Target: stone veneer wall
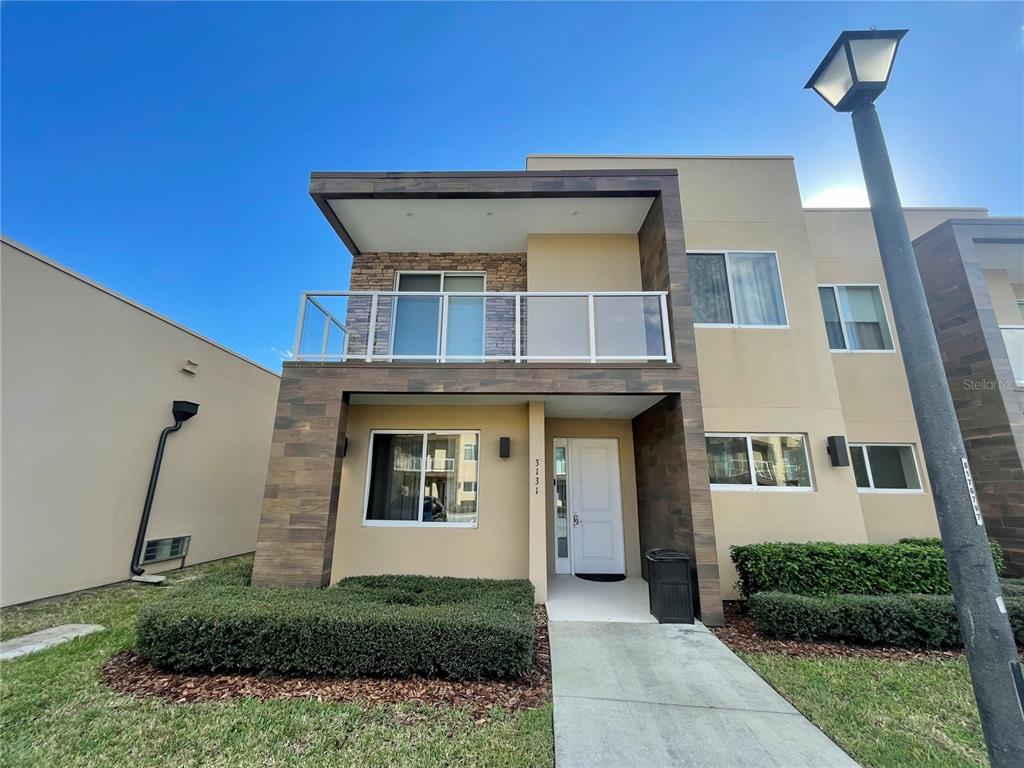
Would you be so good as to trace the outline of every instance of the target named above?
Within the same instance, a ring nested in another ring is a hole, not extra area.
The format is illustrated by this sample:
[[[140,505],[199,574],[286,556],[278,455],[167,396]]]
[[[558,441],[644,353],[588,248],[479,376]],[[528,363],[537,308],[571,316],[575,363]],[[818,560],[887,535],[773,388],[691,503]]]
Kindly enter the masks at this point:
[[[527,291],[527,259],[525,253],[477,253],[471,254],[403,252],[361,253],[353,258],[350,286],[351,291],[394,291],[396,287],[396,272],[403,271],[485,272],[486,291]],[[514,299],[487,298],[486,303],[486,323],[485,354],[514,357],[515,311]],[[348,351],[358,357],[365,353],[371,306],[371,299],[363,297],[352,297],[349,301],[346,324],[351,330]],[[374,354],[386,355],[389,350],[394,304],[393,297],[381,297],[378,304],[376,328],[374,339]],[[524,316],[521,334],[526,338]],[[525,316],[525,306],[520,311]]]
[[[981,266],[974,252],[974,238],[1024,236],[1024,227],[991,219],[970,223],[956,222],[944,224],[915,240],[914,247],[963,440],[989,537],[999,542],[1004,551],[1007,576],[1024,576],[1024,392],[1016,386]]]

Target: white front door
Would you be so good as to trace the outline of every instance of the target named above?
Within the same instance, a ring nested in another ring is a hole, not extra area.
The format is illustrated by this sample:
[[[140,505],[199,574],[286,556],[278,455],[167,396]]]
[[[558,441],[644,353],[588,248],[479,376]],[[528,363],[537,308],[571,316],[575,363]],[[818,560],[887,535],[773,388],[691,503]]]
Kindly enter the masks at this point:
[[[613,438],[569,439],[569,507],[572,536],[571,558],[573,572],[587,574],[625,574],[624,553],[618,447],[618,441]]]

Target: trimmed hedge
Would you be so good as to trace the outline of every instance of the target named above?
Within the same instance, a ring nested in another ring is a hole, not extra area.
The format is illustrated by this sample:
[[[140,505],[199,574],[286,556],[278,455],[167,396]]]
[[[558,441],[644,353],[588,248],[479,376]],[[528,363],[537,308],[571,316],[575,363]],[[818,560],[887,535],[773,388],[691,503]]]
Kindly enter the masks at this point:
[[[769,637],[787,640],[816,641],[837,641],[873,645],[883,645],[913,648],[954,648],[962,645],[958,621],[952,596],[915,594],[889,595],[835,595],[827,597],[814,597],[777,592],[762,592],[751,596],[748,605],[759,632]],[[1006,597],[1005,601],[1017,645],[1024,645],[1024,597]]]
[[[905,537],[898,539],[898,543],[922,546],[927,546],[942,547],[942,540],[938,537]],[[989,544],[992,551],[993,558],[997,573],[1002,573],[1004,565],[1004,554],[1001,546],[996,540],[990,540]]]
[[[774,591],[813,596],[840,594],[880,595],[906,593],[947,594],[951,591],[943,549],[932,544],[907,543],[891,544],[843,544],[830,542],[798,543],[775,542],[730,547],[730,554],[739,578],[739,591],[746,599],[758,592]],[[998,571],[1002,566],[1002,551],[998,544],[992,542],[993,556]]]
[[[406,677],[416,675],[464,680],[518,677],[532,665],[534,630],[532,585],[526,580],[508,581],[403,576],[349,578],[328,589],[261,588],[226,585],[181,590],[141,608],[138,630],[138,650],[145,659],[163,668],[178,671],[237,671],[344,676]]]

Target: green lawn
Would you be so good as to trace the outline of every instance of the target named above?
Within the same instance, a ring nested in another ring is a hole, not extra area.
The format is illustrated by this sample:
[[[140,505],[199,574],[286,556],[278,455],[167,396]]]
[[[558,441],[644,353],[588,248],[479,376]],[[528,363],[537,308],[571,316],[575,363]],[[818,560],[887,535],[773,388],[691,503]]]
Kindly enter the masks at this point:
[[[0,663],[0,730],[3,734],[3,766],[154,766],[309,766],[551,766],[553,741],[550,707],[511,714],[497,710],[479,724],[466,710],[420,706],[368,706],[300,700],[235,700],[225,703],[173,704],[153,699],[139,699],[114,693],[101,684],[97,672],[112,655],[134,645],[137,610],[143,602],[191,581],[243,583],[251,566],[251,558],[237,558],[176,572],[159,588],[135,584],[118,585],[2,611],[3,639],[62,623],[100,623],[109,629],[52,649]]]
[[[743,659],[792,703],[864,766],[875,768],[939,768],[988,765],[966,662],[961,659],[945,661],[894,661],[859,658],[794,658],[772,653],[740,653]]]

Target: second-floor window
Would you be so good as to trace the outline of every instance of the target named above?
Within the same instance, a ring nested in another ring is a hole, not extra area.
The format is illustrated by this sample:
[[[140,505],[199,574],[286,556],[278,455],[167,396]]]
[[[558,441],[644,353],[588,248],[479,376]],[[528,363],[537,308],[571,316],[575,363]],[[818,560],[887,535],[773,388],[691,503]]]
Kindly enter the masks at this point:
[[[694,322],[699,325],[742,327],[785,327],[788,322],[777,257],[774,252],[751,252],[725,251],[713,253],[696,252],[688,254],[689,275],[694,316]]]
[[[837,351],[885,351],[894,349],[879,286],[875,285],[819,285],[819,293],[830,349]]]

